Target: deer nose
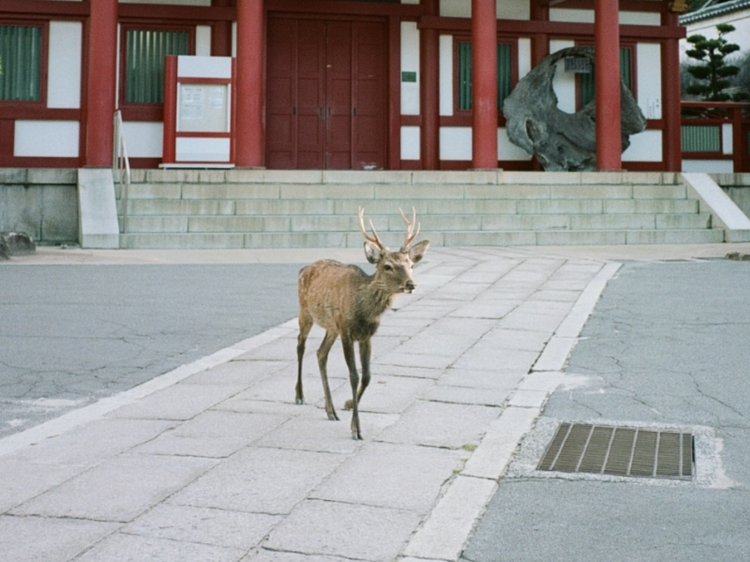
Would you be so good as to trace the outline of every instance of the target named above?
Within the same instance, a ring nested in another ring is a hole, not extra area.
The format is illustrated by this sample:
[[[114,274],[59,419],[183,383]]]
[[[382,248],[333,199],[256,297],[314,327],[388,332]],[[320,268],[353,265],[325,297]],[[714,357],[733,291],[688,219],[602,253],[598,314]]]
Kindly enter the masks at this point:
[[[413,292],[416,288],[416,284],[412,281],[407,281],[406,284],[406,291],[409,292]]]

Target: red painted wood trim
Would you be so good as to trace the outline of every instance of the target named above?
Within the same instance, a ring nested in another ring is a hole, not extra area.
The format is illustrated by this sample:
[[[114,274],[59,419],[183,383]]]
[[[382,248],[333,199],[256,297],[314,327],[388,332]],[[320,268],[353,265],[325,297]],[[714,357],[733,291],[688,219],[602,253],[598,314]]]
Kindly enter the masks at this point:
[[[497,24],[498,31],[524,35],[545,34],[560,36],[594,36],[594,24],[565,22],[510,20],[498,19]],[[678,26],[673,27],[637,25],[620,25],[620,37],[657,40],[673,38],[682,38],[686,36],[686,29]],[[471,29],[471,20],[467,18],[453,18],[424,16],[419,21],[419,28],[433,28],[443,31],[465,31]]]
[[[147,5],[139,4],[122,4],[118,5],[118,15],[121,21],[136,20],[164,20],[172,22],[189,22],[194,25],[205,24],[216,21],[226,21],[233,22],[236,18],[236,9],[228,7],[207,7],[151,4]]]
[[[662,96],[662,118],[664,122],[662,137],[662,154],[664,170],[677,172],[682,170],[681,127],[681,104],[679,46],[677,38],[664,42],[661,48]],[[664,26],[676,26],[678,22],[678,15],[663,11],[661,21]]]
[[[265,0],[267,11],[282,12],[293,12],[341,15],[355,15],[400,16],[410,18],[415,18],[422,15],[424,9],[419,5],[414,5],[394,3],[362,2],[355,1],[351,2],[337,1],[317,1],[312,3],[308,0]]]
[[[398,169],[401,155],[401,138],[400,131],[402,123],[401,118],[400,74],[401,68],[401,39],[400,17],[388,17],[387,28],[389,51],[387,77],[387,97],[386,102],[388,109],[386,163],[387,169]]]
[[[115,89],[117,42],[117,0],[97,0],[91,6],[91,14],[88,20],[88,61],[86,91],[83,97],[85,101],[85,136],[83,150],[83,166],[107,167],[112,165],[113,145],[113,115],[115,108]]]
[[[439,80],[440,76],[439,37],[438,31],[434,29],[420,29],[420,71],[421,75],[420,84],[420,111],[422,118],[420,133],[420,157],[422,164],[422,169],[433,170],[438,169],[440,160],[439,155]],[[435,0],[422,0],[421,4],[427,15],[439,15],[439,2]]]
[[[176,126],[177,88],[177,71],[178,57],[175,55],[165,56],[164,75],[164,93],[163,116],[163,143],[162,158],[164,163],[172,163],[176,162],[176,146],[175,142],[176,130]]]
[[[597,162],[597,170],[620,170],[622,166],[621,159],[622,144],[621,139],[620,80],[618,19],[619,15],[617,5],[610,0],[596,0],[595,29],[595,54],[596,128]]]
[[[474,169],[485,169],[496,168],[498,160],[497,127],[498,112],[497,107],[497,25],[495,0],[472,0],[472,98],[473,116],[472,139],[473,146],[472,165]]]
[[[241,167],[262,167],[264,163],[264,143],[263,106],[265,91],[263,78],[265,51],[265,38],[264,27],[265,17],[263,0],[246,1],[239,1],[237,9],[237,91],[243,93],[237,96],[236,126],[236,166]]]
[[[75,2],[65,1],[47,1],[37,0],[33,2],[26,0],[0,0],[0,12],[5,16],[9,16],[13,14],[22,14],[23,16],[34,15],[57,16],[73,16],[84,17],[89,15],[90,9],[90,1]]]
[[[586,9],[590,10],[594,9],[594,4],[593,0],[532,0],[532,6],[561,8],[570,9]],[[656,2],[644,0],[619,0],[619,6],[621,11],[654,12],[658,12],[662,11],[665,2]]]

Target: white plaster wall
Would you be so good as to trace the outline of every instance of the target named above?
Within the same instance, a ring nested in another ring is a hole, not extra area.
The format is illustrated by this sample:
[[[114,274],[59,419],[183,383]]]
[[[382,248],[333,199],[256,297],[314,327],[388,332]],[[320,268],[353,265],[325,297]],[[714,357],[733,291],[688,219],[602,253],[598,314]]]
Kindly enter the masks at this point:
[[[528,154],[522,149],[511,142],[508,137],[506,128],[500,127],[498,130],[498,160],[523,161],[527,161],[531,160],[531,155]]]
[[[184,137],[176,139],[176,160],[184,162],[228,162],[230,155],[230,140],[222,138],[197,138]]]
[[[200,26],[196,26],[196,56],[211,56],[211,26]]]
[[[594,11],[592,10],[566,9],[560,8],[551,8],[549,11],[549,21],[558,22],[590,23],[594,23]]]
[[[626,151],[622,154],[622,161],[660,162],[663,158],[662,149],[662,130],[647,130],[638,134],[630,136],[630,145]]]
[[[730,123],[723,123],[722,126],[722,154],[729,155],[733,154],[733,125]]]
[[[439,114],[442,116],[449,116],[453,115],[453,37],[450,35],[441,35],[439,38],[439,74],[439,90],[440,94],[439,105]]]
[[[401,129],[401,160],[420,160],[420,127],[414,126],[403,126]]]
[[[530,7],[529,0],[496,0],[496,11],[498,19],[504,19],[527,20],[530,18]],[[471,0],[440,0],[440,15],[444,17],[458,17],[467,18],[471,17]]]
[[[402,115],[419,115],[420,111],[420,98],[419,94],[421,78],[420,73],[420,50],[419,33],[416,22],[401,22],[401,72],[415,72],[417,76],[417,82],[405,82],[401,81],[401,111]]]
[[[636,47],[636,59],[637,67],[636,71],[637,87],[636,98],[640,108],[646,118],[651,119],[662,119],[662,84],[661,61],[661,48],[659,44],[651,43],[639,43]]]
[[[47,88],[47,107],[52,108],[80,108],[81,96],[82,26],[81,22],[51,21],[49,27],[48,77]]]
[[[128,155],[131,158],[141,157],[146,158],[161,158],[163,154],[163,124],[160,122],[123,122],[123,134]]]
[[[472,127],[440,127],[440,160],[455,160],[464,161],[472,159]]]
[[[734,172],[732,160],[682,160],[682,171],[685,172],[712,173],[732,173]]]
[[[564,61],[559,61],[553,82],[553,88],[558,98],[558,108],[569,113],[575,113],[576,109],[575,73],[564,71]],[[575,46],[574,41],[560,40],[550,40],[550,54],[554,53],[562,49]]]
[[[14,156],[19,157],[79,157],[79,136],[80,126],[78,121],[16,120],[14,136]]]
[[[442,17],[462,17],[467,18],[471,16],[471,0],[440,0],[439,12]]]
[[[518,38],[518,74],[519,80],[525,76],[531,69],[531,40],[527,38]]]

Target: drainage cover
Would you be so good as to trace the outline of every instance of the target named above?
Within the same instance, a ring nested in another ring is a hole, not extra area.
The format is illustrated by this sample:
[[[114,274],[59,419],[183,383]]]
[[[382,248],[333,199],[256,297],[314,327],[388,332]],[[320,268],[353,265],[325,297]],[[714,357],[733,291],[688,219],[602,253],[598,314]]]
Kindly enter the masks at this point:
[[[692,433],[678,430],[658,430],[641,428],[569,423],[561,423],[538,466],[539,470],[573,473],[577,472],[621,476],[689,480],[693,478],[694,444]]]

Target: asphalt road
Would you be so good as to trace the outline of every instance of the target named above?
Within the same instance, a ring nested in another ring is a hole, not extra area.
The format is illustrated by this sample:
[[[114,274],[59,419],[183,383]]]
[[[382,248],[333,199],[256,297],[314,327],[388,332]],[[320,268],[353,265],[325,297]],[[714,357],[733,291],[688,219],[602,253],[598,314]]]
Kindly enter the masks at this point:
[[[627,263],[609,284],[574,349],[566,371],[571,384],[556,389],[536,426],[555,426],[560,420],[689,428],[706,437],[707,451],[697,451],[696,466],[700,482],[678,484],[633,478],[614,481],[595,477],[547,477],[534,470],[539,459],[527,451],[541,450],[533,432],[526,439],[473,536],[461,560],[474,562],[555,561],[559,562],[644,561],[714,561],[747,560],[750,546],[750,337],[750,263],[708,259],[699,262]]]
[[[0,269],[0,437],[26,429],[46,420],[132,387],[295,317],[297,309],[296,282],[300,264],[213,264],[209,265],[143,264],[93,265],[3,265]]]

